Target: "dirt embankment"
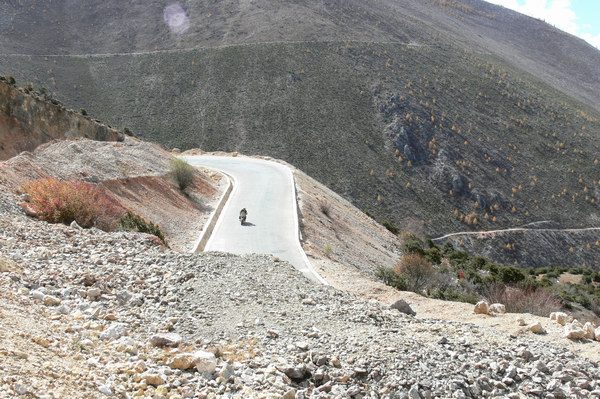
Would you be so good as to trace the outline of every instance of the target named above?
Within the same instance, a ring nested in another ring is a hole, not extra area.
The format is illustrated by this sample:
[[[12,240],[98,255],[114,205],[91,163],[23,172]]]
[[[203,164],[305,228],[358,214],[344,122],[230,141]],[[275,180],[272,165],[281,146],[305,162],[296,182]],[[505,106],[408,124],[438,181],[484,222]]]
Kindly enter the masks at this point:
[[[60,141],[43,145],[31,153],[23,153],[4,162],[0,162],[0,185],[11,191],[16,191],[28,180],[52,176],[62,179],[77,179],[99,184],[109,190],[119,202],[126,208],[159,226],[166,237],[168,244],[175,250],[190,251],[202,228],[218,198],[225,182],[221,181],[221,176],[209,171],[197,171],[192,184],[182,193],[170,172],[170,163],[172,155],[157,145],[127,138],[122,142],[104,142],[88,140]]]
[[[32,151],[39,145],[57,139],[70,139],[78,137],[104,141],[122,141],[124,136],[117,130],[95,121],[88,117],[67,109],[58,103],[54,104],[32,93],[26,93],[24,89],[20,89],[4,81],[0,81],[0,160],[5,160],[18,154],[23,151]]]

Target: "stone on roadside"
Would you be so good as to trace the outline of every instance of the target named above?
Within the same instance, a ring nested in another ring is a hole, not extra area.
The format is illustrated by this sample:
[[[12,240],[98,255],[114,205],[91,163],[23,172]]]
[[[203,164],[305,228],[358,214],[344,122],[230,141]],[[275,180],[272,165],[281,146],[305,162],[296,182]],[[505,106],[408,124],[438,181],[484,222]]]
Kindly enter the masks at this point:
[[[101,333],[99,337],[103,340],[110,341],[118,339],[123,336],[128,334],[128,329],[126,324],[122,323],[115,323],[110,325],[106,330]]]
[[[182,337],[175,333],[157,333],[151,337],[149,342],[152,346],[159,347],[175,347],[179,345],[182,341]]]
[[[91,287],[93,288],[89,288],[86,293],[87,298],[91,300],[94,300],[100,297],[102,293],[102,292],[99,288],[95,287]]]
[[[30,292],[30,296],[31,295],[33,299],[41,301],[43,301],[45,295],[43,292],[36,290],[34,290]]]
[[[408,397],[411,399],[421,399],[422,397],[419,391],[419,389],[418,384],[414,384],[414,386],[413,384],[409,390],[408,395]]]
[[[563,335],[566,338],[573,340],[579,340],[585,338],[585,332],[582,325],[579,321],[574,320],[569,324],[565,325]]]
[[[516,319],[517,324],[520,326],[526,326],[527,324],[527,323],[524,318],[520,317]]]
[[[477,303],[474,308],[474,313],[477,314],[489,314],[489,303],[486,301],[481,301]]]
[[[175,369],[186,370],[190,369],[194,367],[194,355],[191,353],[182,353],[176,355],[169,364],[169,368],[170,367]]]
[[[402,313],[413,316],[417,315],[416,314],[416,313],[407,302],[401,299],[393,303],[390,307],[391,309],[395,309]]]
[[[489,311],[491,313],[502,314],[506,313],[506,309],[505,305],[499,303],[495,303],[491,305],[490,304]]]
[[[595,339],[595,335],[594,326],[591,322],[586,322],[583,328],[585,334],[585,338],[588,339],[593,340]]]
[[[176,369],[185,370],[196,368],[198,372],[211,374],[216,370],[217,362],[215,355],[213,353],[204,351],[197,351],[193,353],[183,353],[175,355],[169,364],[169,367]]]
[[[545,334],[546,332],[542,325],[539,321],[537,321],[530,324],[526,327],[527,329],[528,330],[536,334]]]
[[[194,360],[193,358],[194,365],[197,371],[201,373],[208,373],[212,374],[215,370],[217,365],[217,361],[215,356],[213,353],[204,351],[197,351],[193,353]]]
[[[568,321],[569,317],[566,313],[562,312],[552,312],[550,315],[550,319],[555,321],[559,324],[565,326]]]
[[[50,295],[46,295],[45,297],[44,295],[43,301],[44,305],[49,306],[58,306],[61,304],[61,300],[58,298]]]
[[[302,304],[306,305],[310,305],[312,306],[316,305],[316,301],[313,299],[309,297],[310,298],[305,298],[302,300]]]
[[[166,376],[159,373],[150,372],[142,374],[142,377],[148,385],[157,386],[165,384],[166,380]]]
[[[597,341],[600,341],[600,326],[596,328],[594,333],[595,337],[596,342]]]

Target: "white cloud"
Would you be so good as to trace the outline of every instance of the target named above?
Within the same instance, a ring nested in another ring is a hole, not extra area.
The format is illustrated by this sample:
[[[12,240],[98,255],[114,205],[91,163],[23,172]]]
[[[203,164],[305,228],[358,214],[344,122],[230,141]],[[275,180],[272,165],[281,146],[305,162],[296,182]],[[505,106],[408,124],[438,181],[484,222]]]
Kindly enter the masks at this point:
[[[572,0],[525,0],[522,4],[517,0],[487,0],[488,2],[497,4],[535,18],[541,19],[568,33],[581,37],[589,43],[600,49],[600,35],[594,35],[583,32],[577,21],[577,16],[571,5]]]

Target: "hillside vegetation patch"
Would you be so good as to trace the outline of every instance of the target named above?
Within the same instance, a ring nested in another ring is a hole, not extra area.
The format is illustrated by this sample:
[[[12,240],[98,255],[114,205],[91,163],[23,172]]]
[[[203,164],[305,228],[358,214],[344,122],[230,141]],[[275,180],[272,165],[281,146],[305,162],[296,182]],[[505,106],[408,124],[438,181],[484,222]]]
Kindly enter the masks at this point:
[[[194,168],[189,164],[185,161],[181,159],[176,158],[171,161],[170,165],[170,169],[181,191],[183,191],[192,184],[194,176]]]
[[[25,210],[39,219],[52,223],[70,224],[74,222],[84,228],[96,227],[106,231],[114,230],[124,210],[117,201],[112,198],[105,190],[93,184],[81,181],[62,181],[55,178],[45,178],[28,182],[22,187],[22,191],[28,196],[28,200],[24,206]]]
[[[158,225],[147,221],[140,216],[125,208],[103,188],[87,182],[79,181],[65,181],[54,178],[44,178],[31,181],[25,184],[21,190],[27,197],[27,201],[21,205],[28,214],[46,222],[55,223],[70,224],[75,221],[80,227],[89,228],[95,227],[105,231],[113,231],[117,230],[132,231],[150,234],[159,238],[162,242],[166,243],[165,237]]]
[[[464,252],[455,250],[451,243],[438,248],[431,240],[426,243],[414,235],[404,235],[404,255],[393,269],[379,268],[378,276],[387,284],[401,290],[411,291],[437,299],[474,303],[481,299],[504,304],[510,313],[530,313],[543,316],[564,307],[569,307],[571,302],[579,302],[572,297],[563,296],[563,291],[550,280],[536,278],[534,274],[515,267],[493,263],[482,257],[469,255]],[[594,310],[591,305],[588,309]]]

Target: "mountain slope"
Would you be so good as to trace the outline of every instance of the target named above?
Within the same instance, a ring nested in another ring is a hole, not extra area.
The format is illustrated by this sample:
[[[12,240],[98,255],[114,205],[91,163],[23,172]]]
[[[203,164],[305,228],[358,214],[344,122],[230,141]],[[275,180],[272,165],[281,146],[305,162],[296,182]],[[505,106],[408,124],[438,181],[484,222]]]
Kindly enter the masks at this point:
[[[388,219],[397,225],[436,234],[468,228],[493,229],[539,220],[552,220],[564,227],[587,226],[599,222],[600,174],[597,167],[600,91],[600,53],[580,40],[527,17],[478,1],[348,1],[265,2],[220,2],[196,1],[186,4],[191,27],[180,36],[170,32],[162,20],[162,2],[130,2],[127,8],[113,1],[87,7],[64,1],[47,6],[33,1],[33,8],[13,7],[10,21],[2,23],[2,53],[65,54],[142,52],[159,49],[168,50],[144,54],[57,57],[0,55],[0,71],[51,88],[66,104],[93,110],[102,118],[170,146],[246,152],[282,158],[321,181],[380,220]],[[51,32],[58,37],[56,44],[38,45],[36,40]],[[28,37],[15,36],[25,29]]]

